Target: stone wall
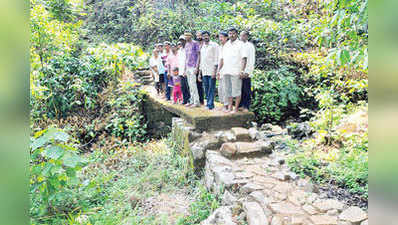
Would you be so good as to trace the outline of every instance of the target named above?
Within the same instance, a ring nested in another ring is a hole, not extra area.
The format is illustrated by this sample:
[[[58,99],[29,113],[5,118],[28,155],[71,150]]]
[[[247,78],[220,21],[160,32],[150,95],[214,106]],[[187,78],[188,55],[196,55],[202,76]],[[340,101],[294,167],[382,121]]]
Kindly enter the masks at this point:
[[[273,126],[267,127],[261,132],[255,127],[248,129],[241,127],[236,127],[226,130],[197,133],[183,118],[173,118],[173,140],[181,146],[181,154],[187,154],[191,157],[190,166],[195,168],[196,172],[202,172],[205,185],[208,190],[220,196],[222,200],[222,205],[200,224],[205,225],[227,224],[232,225],[242,224],[257,225],[368,225],[368,214],[358,207],[346,205],[338,200],[332,199],[320,192],[318,188],[307,179],[302,178],[290,171],[285,162],[286,152],[280,150],[286,147],[281,140],[287,136],[287,130]]]

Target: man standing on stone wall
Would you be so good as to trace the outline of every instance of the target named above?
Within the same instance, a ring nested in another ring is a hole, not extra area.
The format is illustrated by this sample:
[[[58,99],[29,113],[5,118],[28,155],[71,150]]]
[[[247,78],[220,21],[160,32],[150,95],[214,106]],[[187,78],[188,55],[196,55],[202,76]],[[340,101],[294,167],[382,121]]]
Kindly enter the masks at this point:
[[[252,92],[251,89],[251,79],[253,72],[255,64],[255,48],[254,44],[248,41],[249,37],[249,33],[246,31],[242,31],[240,35],[240,40],[244,43],[244,47],[247,51],[247,65],[244,72],[239,76],[242,80],[242,90],[240,107],[242,107],[244,112],[248,112],[250,107],[251,101]]]
[[[200,104],[204,105],[204,98],[203,81],[203,74],[200,73],[200,70],[197,75],[197,85],[199,97]],[[200,48],[203,46],[204,41],[202,35],[202,31],[197,31],[196,34],[196,40],[198,41]]]
[[[202,76],[206,98],[206,107],[210,110],[214,109],[214,96],[216,81],[216,75],[218,63],[218,44],[210,40],[210,34],[207,30],[202,32],[203,43],[201,47],[200,54],[200,72]]]
[[[181,81],[181,89],[183,96],[183,103],[184,105],[189,104],[190,95],[189,88],[189,87],[186,74],[184,74],[185,70],[186,62],[186,56],[185,43],[186,43],[184,34],[183,36],[182,34],[179,38],[180,47],[177,54],[178,56],[179,73]]]
[[[242,41],[238,40],[238,32],[236,28],[232,28],[228,31],[229,39],[230,39],[223,47],[219,68],[223,70],[224,78],[224,84],[226,96],[228,97],[228,110],[225,111],[234,113],[238,112],[238,110],[241,98],[242,80],[240,77],[245,72],[247,61],[247,51]],[[233,107],[233,100],[235,100],[235,110]]]
[[[186,40],[185,48],[186,52],[186,60],[184,75],[186,75],[188,79],[189,88],[190,92],[190,103],[186,106],[191,107],[199,107],[200,105],[198,92],[197,83],[196,84],[197,79],[196,75],[199,71],[199,66],[200,48],[199,43],[193,40],[192,39],[192,34],[188,32],[187,31],[184,35]]]

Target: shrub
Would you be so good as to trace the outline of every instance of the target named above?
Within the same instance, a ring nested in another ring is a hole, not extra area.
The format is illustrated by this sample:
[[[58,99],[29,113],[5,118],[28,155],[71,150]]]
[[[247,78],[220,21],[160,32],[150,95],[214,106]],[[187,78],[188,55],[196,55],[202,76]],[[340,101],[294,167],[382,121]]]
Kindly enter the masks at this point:
[[[271,122],[278,122],[292,114],[297,113],[298,109],[298,105],[303,94],[302,88],[297,85],[296,77],[294,73],[290,71],[288,66],[282,66],[278,69],[272,70],[264,72],[256,71],[252,80],[254,95],[252,107],[253,112],[256,114],[257,119],[260,123]]]
[[[87,161],[77,154],[77,149],[74,148],[68,143],[70,138],[69,135],[58,129],[54,128],[49,128],[36,133],[32,139],[30,146],[31,159],[30,160],[30,170],[31,174],[30,181],[31,206],[30,213],[35,216],[42,216],[48,214],[52,214],[67,209],[67,207],[57,205],[58,202],[68,198],[67,187],[78,184],[80,182],[76,176],[76,172],[82,169],[86,162]]]

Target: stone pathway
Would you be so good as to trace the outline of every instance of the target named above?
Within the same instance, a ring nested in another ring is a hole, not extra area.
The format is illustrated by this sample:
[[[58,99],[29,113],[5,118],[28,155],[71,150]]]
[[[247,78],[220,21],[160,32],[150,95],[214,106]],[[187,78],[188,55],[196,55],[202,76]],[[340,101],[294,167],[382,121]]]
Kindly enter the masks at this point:
[[[325,198],[317,192],[317,188],[310,181],[298,177],[295,173],[291,172],[285,162],[283,154],[275,151],[276,143],[271,137],[262,135],[254,128],[249,129],[238,127],[227,130],[199,133],[182,119],[173,118],[173,133],[180,133],[173,138],[185,138],[189,143],[193,164],[198,172],[204,168],[204,179],[207,189],[222,196],[222,206],[215,211],[211,216],[201,223],[202,225],[218,224],[233,225],[237,224],[262,225],[368,225],[367,213],[358,207],[349,207],[337,200]]]

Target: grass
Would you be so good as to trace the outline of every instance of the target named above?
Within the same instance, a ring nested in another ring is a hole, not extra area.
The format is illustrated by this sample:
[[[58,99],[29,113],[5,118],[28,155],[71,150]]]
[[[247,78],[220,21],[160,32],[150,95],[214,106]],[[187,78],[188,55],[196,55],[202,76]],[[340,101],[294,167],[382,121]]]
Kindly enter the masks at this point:
[[[50,216],[31,219],[31,224],[82,224],[86,225],[137,224],[178,224],[185,225],[198,223],[209,215],[211,211],[218,207],[219,201],[215,196],[207,192],[201,183],[191,170],[187,169],[188,157],[180,156],[172,146],[168,138],[158,141],[126,149],[116,149],[112,151],[94,151],[88,155],[90,163],[79,175],[81,184],[71,187],[69,197],[57,204],[70,206],[68,214],[60,212]],[[159,210],[159,205],[167,203],[177,205],[179,200],[173,196],[186,196],[188,200],[180,202],[186,212],[181,215],[162,214],[157,217],[157,213],[146,213],[154,208]],[[148,199],[154,200],[152,208],[147,206]]]

